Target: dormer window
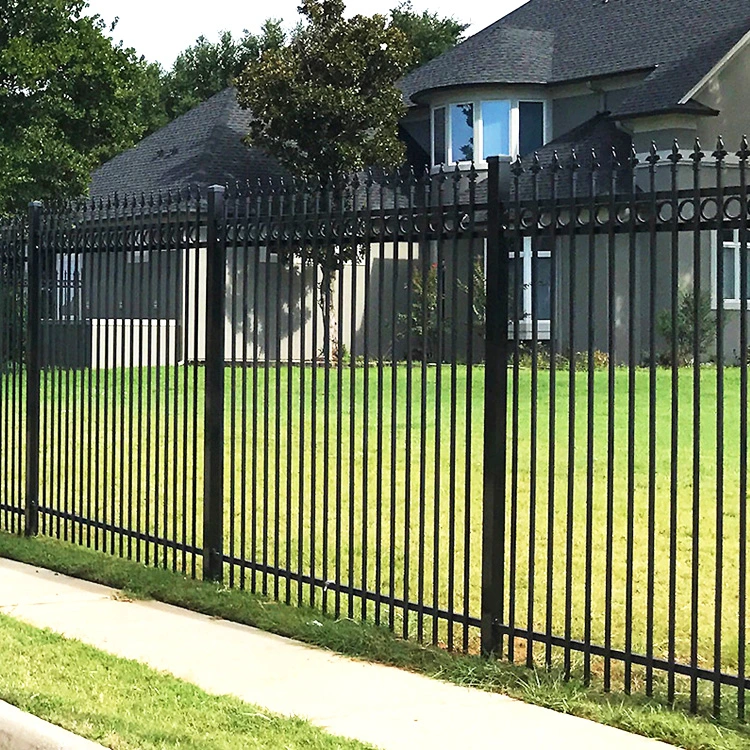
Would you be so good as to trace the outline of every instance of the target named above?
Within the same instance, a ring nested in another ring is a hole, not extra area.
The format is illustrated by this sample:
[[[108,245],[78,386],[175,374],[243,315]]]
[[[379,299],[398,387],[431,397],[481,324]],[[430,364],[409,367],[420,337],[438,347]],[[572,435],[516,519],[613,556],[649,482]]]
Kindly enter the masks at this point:
[[[528,154],[541,147],[545,141],[545,103],[541,101],[525,101],[509,99],[465,101],[435,106],[432,111],[432,165],[472,161],[481,162],[494,155],[515,157],[519,154]]]

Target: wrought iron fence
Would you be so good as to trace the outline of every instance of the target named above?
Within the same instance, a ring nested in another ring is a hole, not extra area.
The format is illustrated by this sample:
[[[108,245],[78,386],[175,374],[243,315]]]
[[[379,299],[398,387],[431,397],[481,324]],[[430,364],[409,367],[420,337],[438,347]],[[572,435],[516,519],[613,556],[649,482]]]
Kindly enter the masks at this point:
[[[569,156],[426,175],[360,176],[330,184],[247,186],[55,207],[32,206],[28,220],[6,225],[0,233],[0,462],[0,518],[7,529],[49,534],[116,554],[346,616],[370,619],[411,638],[461,650],[496,652],[512,660],[560,667],[563,673],[700,707],[745,712],[747,617],[747,466],[748,148],[730,156],[720,143],[714,153],[652,150],[642,162],[633,154]]]

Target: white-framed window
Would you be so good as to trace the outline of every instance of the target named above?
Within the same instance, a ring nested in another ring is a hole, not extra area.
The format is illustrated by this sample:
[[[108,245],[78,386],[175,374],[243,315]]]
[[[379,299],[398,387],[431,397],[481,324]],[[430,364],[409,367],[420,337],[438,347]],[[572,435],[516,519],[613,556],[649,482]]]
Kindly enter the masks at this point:
[[[82,296],[81,292],[83,284],[83,254],[58,254],[56,261],[57,268],[56,293],[56,301],[55,310],[50,310],[51,317],[57,320],[82,320]]]
[[[715,310],[718,306],[719,288],[721,286],[725,309],[741,309],[741,277],[742,263],[741,259],[743,247],[740,241],[740,229],[727,229],[712,233],[711,264],[713,282],[711,286],[712,290],[712,305]],[[720,286],[718,273],[719,268],[718,255],[721,251],[723,258],[723,283]],[[745,263],[745,270],[747,277],[747,293],[750,297],[750,256]],[[746,254],[748,249],[746,242],[744,249]],[[750,309],[750,303],[746,302],[746,306]]]
[[[510,300],[509,309],[509,337],[516,338],[516,326],[518,326],[518,338],[523,340],[533,338],[533,306],[536,305],[536,330],[539,341],[549,339],[550,333],[552,268],[550,249],[544,247],[542,240],[538,237],[536,251],[532,252],[532,237],[524,237],[520,252],[512,252],[508,255],[510,260],[509,291]]]
[[[431,122],[433,166],[471,161],[484,162],[489,156],[505,156],[514,157],[531,153],[541,147],[546,141],[546,105],[544,101],[513,99],[486,99],[482,100],[465,100],[433,107]]]

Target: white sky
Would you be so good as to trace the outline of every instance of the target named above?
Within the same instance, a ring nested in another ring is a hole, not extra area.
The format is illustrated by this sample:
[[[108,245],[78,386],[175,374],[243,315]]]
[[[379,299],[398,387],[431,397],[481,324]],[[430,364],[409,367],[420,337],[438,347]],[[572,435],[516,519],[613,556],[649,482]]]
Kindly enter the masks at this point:
[[[119,21],[112,36],[116,42],[121,41],[151,61],[159,62],[164,68],[169,68],[178,54],[202,35],[214,42],[221,30],[228,30],[237,36],[244,30],[257,31],[267,17],[281,18],[287,28],[291,28],[296,24],[298,0],[275,0],[267,3],[256,0],[88,0],[88,14],[99,14],[108,25],[119,16]],[[427,10],[471,24],[468,35],[476,32],[523,4],[527,0],[470,0],[464,3],[457,3],[453,0],[413,0],[413,9],[418,12]],[[347,0],[347,12],[365,14],[384,13],[399,4],[399,0]]]

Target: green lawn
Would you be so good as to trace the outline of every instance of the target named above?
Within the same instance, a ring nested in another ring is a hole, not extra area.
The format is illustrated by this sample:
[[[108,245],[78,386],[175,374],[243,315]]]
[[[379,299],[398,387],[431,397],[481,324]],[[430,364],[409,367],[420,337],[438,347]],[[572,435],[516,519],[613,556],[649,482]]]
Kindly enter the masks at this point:
[[[300,748],[366,748],[362,743],[331,736],[301,719],[282,717],[234,698],[212,696],[190,684],[135,662],[112,656],[80,643],[27,625],[0,614],[0,652],[3,667],[0,671],[0,698],[55,724],[116,750],[158,750],[177,747],[205,750]]]
[[[225,551],[233,556],[286,568],[321,579],[377,589],[417,601],[421,592],[426,603],[479,615],[481,549],[483,368],[450,367],[344,368],[340,384],[336,369],[273,366],[226,370],[227,392],[236,396],[225,412]],[[194,406],[203,410],[203,369],[163,368],[156,370],[46,374],[42,418],[44,430],[43,496],[48,504],[169,538],[186,538],[200,546],[203,440],[202,421],[186,418]],[[531,581],[534,629],[543,630],[549,608],[554,634],[564,634],[566,605],[570,601],[570,635],[582,640],[588,618],[594,643],[604,644],[607,583],[608,406],[606,370],[595,372],[591,495],[587,495],[587,372],[575,373],[574,461],[569,465],[569,372],[557,372],[554,432],[549,429],[550,372],[540,370],[536,402],[536,461],[532,461],[531,371],[521,370],[518,437],[509,436],[509,478],[513,443],[518,451],[517,496],[508,503],[506,523],[506,600],[512,593],[516,626],[527,627]],[[611,546],[612,647],[625,647],[625,617],[631,609],[633,649],[645,651],[647,634],[647,577],[650,543],[654,561],[654,653],[667,658],[671,534],[675,535],[675,651],[681,661],[690,658],[693,506],[692,371],[684,368],[679,377],[676,524],[670,525],[671,372],[657,371],[654,535],[649,538],[648,370],[635,371],[634,444],[634,488],[628,493],[628,370],[615,370]],[[716,370],[706,367],[702,374],[698,580],[698,636],[700,663],[711,664],[714,652],[717,551]],[[739,633],[739,370],[726,369],[721,578],[721,663],[729,671],[737,669]],[[52,519],[44,530],[147,561],[191,570],[192,554],[173,554],[166,546],[134,542]],[[310,602],[311,587],[235,567],[226,572],[232,585],[243,585]],[[437,627],[438,642],[463,646],[464,629],[441,622]],[[406,626],[397,607],[393,623],[397,631],[420,636],[418,613],[411,612]],[[587,531],[591,537],[591,612],[585,610]],[[335,585],[314,592],[314,604],[336,608]],[[628,603],[626,577],[631,542],[634,587]],[[547,552],[553,558],[551,600],[547,601]],[[0,418],[0,446],[15,440]],[[530,541],[535,549],[533,577],[528,574]],[[433,638],[433,622],[424,618],[424,638]],[[548,456],[553,445],[556,469],[550,479]],[[7,379],[0,393],[6,406],[11,398]],[[533,516],[531,475],[536,472],[535,512]],[[477,632],[467,633],[469,649],[477,647]],[[356,597],[350,610],[359,617],[363,607]],[[342,595],[342,614],[349,614],[350,599]],[[376,602],[368,602],[367,616],[376,616]],[[389,620],[388,606],[380,607],[381,621]],[[548,505],[550,483],[554,490],[554,505]],[[572,574],[566,582],[568,548]],[[11,492],[0,483],[4,502]],[[51,403],[64,404],[61,417]]]

